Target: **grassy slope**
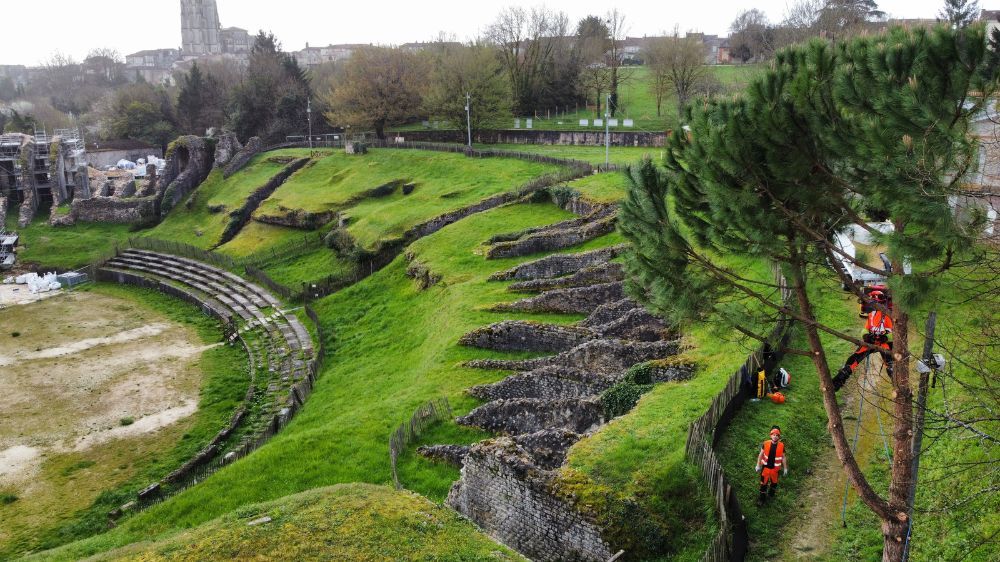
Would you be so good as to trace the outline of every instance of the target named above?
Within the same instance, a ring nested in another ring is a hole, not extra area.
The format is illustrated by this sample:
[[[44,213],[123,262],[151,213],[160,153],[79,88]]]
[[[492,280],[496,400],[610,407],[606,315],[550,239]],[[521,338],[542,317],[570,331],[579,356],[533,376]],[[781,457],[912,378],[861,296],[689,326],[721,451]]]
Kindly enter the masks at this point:
[[[451,510],[434,504],[414,493],[366,484],[345,484],[308,491],[276,501],[248,506],[197,528],[156,543],[142,543],[100,556],[99,560],[182,561],[231,559],[338,560],[430,559],[437,560],[524,560],[518,554],[492,541]],[[271,521],[251,526],[247,522],[270,516]]]
[[[18,252],[18,260],[25,263],[34,263],[46,268],[52,268],[63,270],[78,268],[93,262],[105,254],[113,250],[115,243],[125,241],[130,235],[130,226],[98,223],[80,223],[70,227],[49,227],[47,218],[37,217],[26,229],[14,229],[19,234],[21,247]],[[7,224],[16,226],[16,216],[9,216]]]
[[[107,512],[132,499],[137,491],[179,466],[207,443],[226,423],[247,390],[246,356],[240,348],[221,346],[204,351],[196,363],[202,372],[202,384],[197,412],[182,422],[186,427],[178,442],[158,443],[162,448],[150,448],[143,462],[126,468],[130,476],[111,489],[103,491],[91,506],[66,519],[56,521],[53,526],[32,528],[11,547],[17,551],[52,547],[98,533],[107,528]],[[165,317],[171,321],[191,325],[205,344],[218,342],[220,333],[218,324],[196,307],[154,291],[126,286],[100,284],[82,288],[129,301],[153,319]],[[79,467],[85,467],[94,451],[55,456],[44,467],[47,477],[71,481]],[[4,513],[6,508],[0,505],[0,515],[16,528],[16,523],[11,512]],[[0,552],[0,558],[10,553]]]
[[[550,205],[537,204],[503,208],[472,216],[414,244],[411,250],[434,271],[444,275],[442,282],[422,292],[405,274],[406,263],[402,257],[365,281],[317,302],[315,307],[333,334],[327,365],[308,403],[287,429],[252,455],[213,475],[207,481],[137,516],[107,534],[58,552],[58,558],[73,558],[198,524],[247,504],[272,499],[316,487],[345,482],[387,483],[390,479],[387,439],[395,425],[405,420],[423,401],[443,395],[449,398],[458,413],[470,410],[476,403],[464,395],[465,388],[501,378],[501,373],[461,368],[458,363],[482,355],[479,351],[456,346],[457,339],[467,331],[511,315],[480,310],[490,303],[511,298],[501,283],[486,283],[487,275],[525,259],[487,261],[472,251],[493,233],[558,221],[570,215]],[[435,499],[442,499],[458,471],[450,467],[411,458],[403,464],[401,477],[405,485]],[[454,441],[470,442],[484,435],[449,423],[438,431]],[[617,242],[618,236],[608,236],[590,246]],[[520,315],[532,319],[554,319],[543,315]],[[563,316],[556,321],[574,320]]]
[[[605,163],[606,157],[605,146],[559,145],[509,144],[494,144],[492,145],[475,145],[480,149],[495,149],[546,155],[554,157],[580,160],[596,165]],[[611,163],[622,165],[637,161],[648,154],[656,160],[662,159],[662,149],[654,147],[629,147],[611,146],[607,155]]]
[[[174,209],[163,222],[147,232],[147,236],[182,242],[206,249],[216,245],[230,218],[229,212],[236,210],[255,189],[263,185],[286,165],[271,159],[284,156],[301,156],[309,153],[300,149],[285,149],[256,155],[247,166],[227,179],[223,179],[221,170],[213,170],[205,181],[187,198]],[[210,213],[209,206],[225,206],[221,212]]]

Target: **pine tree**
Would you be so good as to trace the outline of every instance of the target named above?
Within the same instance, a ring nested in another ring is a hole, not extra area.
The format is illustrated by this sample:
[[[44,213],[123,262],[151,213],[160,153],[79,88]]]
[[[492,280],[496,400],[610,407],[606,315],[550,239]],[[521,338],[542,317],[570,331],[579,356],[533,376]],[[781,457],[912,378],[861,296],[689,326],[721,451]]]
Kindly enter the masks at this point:
[[[975,162],[977,147],[969,135],[971,120],[997,88],[982,26],[965,29],[898,30],[873,38],[860,38],[835,46],[818,41],[779,52],[774,67],[752,83],[741,97],[694,104],[686,113],[689,131],[669,137],[663,174],[649,162],[629,171],[632,185],[622,209],[620,229],[634,247],[626,262],[632,294],[679,323],[714,318],[750,337],[764,340],[764,327],[779,313],[799,321],[806,334],[809,350],[788,350],[811,357],[817,370],[835,449],[863,503],[881,519],[884,538],[883,560],[901,561],[911,511],[913,408],[908,323],[911,311],[925,301],[940,273],[953,266],[955,257],[969,251],[982,224],[980,217],[955,215],[948,205],[948,196],[959,193],[960,180]],[[850,258],[834,243],[836,234],[852,223],[865,224],[858,210],[862,203],[885,209],[896,230],[890,234],[871,233],[888,248],[891,272],[856,263],[886,276],[894,293],[894,339],[892,465],[888,493],[879,495],[860,470],[847,442],[821,333],[859,344],[859,340],[817,320],[811,295],[831,273],[827,264]],[[754,272],[764,261],[777,264],[794,296],[788,303],[768,275]],[[719,254],[748,265],[739,269],[719,264]],[[906,264],[912,265],[913,273],[903,275]]]
[[[978,0],[945,0],[944,5],[939,13],[939,17],[943,20],[949,22],[953,27],[960,28],[966,27],[974,22],[977,18],[979,11],[979,5]]]

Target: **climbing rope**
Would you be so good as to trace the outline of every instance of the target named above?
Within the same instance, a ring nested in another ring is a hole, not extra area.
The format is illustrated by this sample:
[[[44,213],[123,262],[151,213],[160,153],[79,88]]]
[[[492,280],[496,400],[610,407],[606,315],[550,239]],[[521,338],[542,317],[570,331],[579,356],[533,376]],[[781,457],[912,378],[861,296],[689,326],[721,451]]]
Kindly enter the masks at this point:
[[[852,453],[856,452],[860,431],[862,421],[864,400],[864,384],[862,379],[859,398],[859,408],[856,425],[856,429],[854,439],[852,446]],[[846,479],[843,499],[842,512],[842,519],[843,527],[847,528],[846,517],[846,512],[848,495],[850,483],[849,479]],[[864,368],[865,377],[866,379],[869,365],[869,356],[865,356]]]

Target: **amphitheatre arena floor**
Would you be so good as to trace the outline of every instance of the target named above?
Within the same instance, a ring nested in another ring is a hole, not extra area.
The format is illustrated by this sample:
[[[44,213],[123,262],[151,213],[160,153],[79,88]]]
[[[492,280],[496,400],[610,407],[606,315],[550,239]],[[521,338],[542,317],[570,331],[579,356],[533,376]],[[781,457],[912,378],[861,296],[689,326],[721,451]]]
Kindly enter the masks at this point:
[[[11,305],[12,299],[6,299],[0,313],[0,493],[9,499],[0,506],[0,552],[5,551],[44,527],[50,527],[93,502],[97,495],[134,476],[137,465],[174,446],[183,436],[197,407],[201,377],[197,359],[206,348],[193,328],[176,323],[138,302],[97,291],[67,292],[27,304]]]

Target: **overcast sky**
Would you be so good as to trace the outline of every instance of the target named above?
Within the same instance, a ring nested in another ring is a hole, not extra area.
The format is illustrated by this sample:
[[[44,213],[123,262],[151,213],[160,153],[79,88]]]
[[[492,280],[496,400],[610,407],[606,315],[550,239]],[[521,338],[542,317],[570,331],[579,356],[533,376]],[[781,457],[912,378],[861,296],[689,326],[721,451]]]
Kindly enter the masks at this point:
[[[390,1],[386,0],[217,0],[221,25],[242,27],[253,33],[262,28],[274,32],[287,50],[297,50],[309,44],[354,43],[396,44],[430,40],[442,31],[461,40],[473,38],[492,22],[504,5],[536,6],[543,2],[480,2],[465,0]],[[112,47],[123,55],[145,49],[181,47],[180,0],[95,0],[88,2],[61,0],[29,1],[4,0],[1,31],[6,48],[0,51],[0,64],[37,65],[57,51],[80,60],[93,48]],[[610,3],[606,0],[549,0],[543,4],[550,9],[567,12],[572,23],[589,14],[604,14],[611,6],[626,14],[626,27],[631,36],[652,35],[675,28],[724,35],[738,12],[753,7],[762,8],[772,21],[780,21],[794,0],[624,0]],[[892,17],[935,18],[944,0],[879,0],[880,7]],[[994,7],[983,0],[981,6]]]

